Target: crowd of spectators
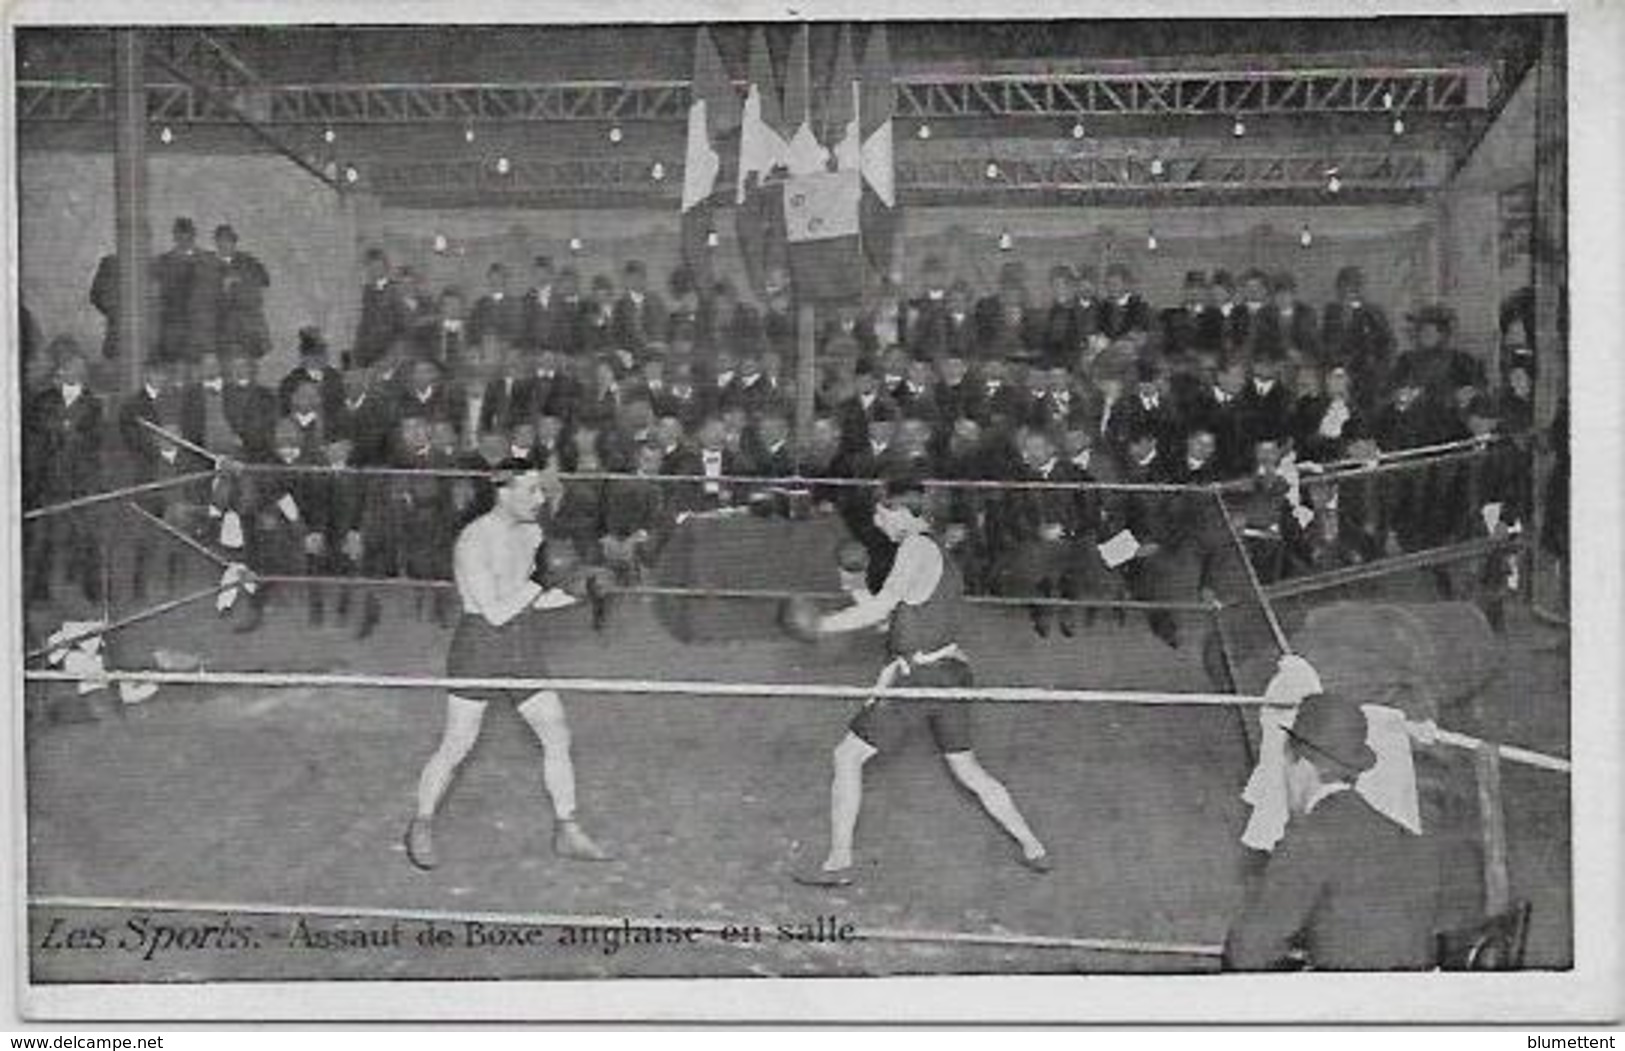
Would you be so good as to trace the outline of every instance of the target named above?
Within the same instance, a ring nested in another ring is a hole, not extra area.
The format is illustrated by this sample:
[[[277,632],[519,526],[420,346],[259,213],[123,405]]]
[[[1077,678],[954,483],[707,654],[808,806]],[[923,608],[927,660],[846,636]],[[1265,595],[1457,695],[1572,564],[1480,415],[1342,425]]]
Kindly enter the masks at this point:
[[[480,293],[428,288],[422,276],[369,249],[357,328],[341,353],[314,327],[298,332],[298,365],[268,386],[259,363],[270,343],[261,300],[271,278],[225,226],[205,253],[186,219],[155,266],[158,336],[139,390],[122,399],[117,425],[148,479],[195,469],[204,461],[141,423],[146,420],[232,461],[292,466],[441,469],[426,475],[222,472],[202,499],[181,489],[143,498],[150,512],[231,548],[264,574],[444,579],[455,532],[490,499],[476,478],[455,475],[517,456],[573,474],[551,529],[589,559],[637,581],[684,515],[749,505],[766,487],[741,478],[881,478],[901,472],[948,480],[1107,481],[1204,484],[1245,479],[1229,506],[1267,577],[1355,562],[1518,527],[1530,508],[1529,478],[1516,442],[1489,441],[1531,427],[1533,357],[1514,331],[1494,368],[1453,344],[1454,316],[1428,305],[1395,323],[1352,266],[1337,273],[1335,300],[1318,308],[1303,301],[1289,272],[1189,272],[1178,304],[1149,303],[1128,266],[1053,266],[1040,296],[1021,262],[1008,262],[984,295],[928,257],[905,290],[829,311],[818,331],[812,425],[797,434],[793,302],[785,275],[770,273],[762,295],[745,297],[725,279],[703,288],[681,267],[655,288],[642,261],[589,278],[542,255],[524,277],[495,262]],[[1191,556],[1200,527],[1191,494],[1031,488],[947,490],[939,525],[974,589],[1007,594],[1191,599],[1160,567]],[[101,459],[101,402],[84,387],[85,355],[59,340],[29,396],[24,498],[32,507],[88,492]],[[1333,486],[1315,468],[1472,436],[1506,451],[1453,469]],[[870,584],[882,579],[890,556],[869,521],[868,489],[811,484],[812,499],[841,514],[870,550]],[[70,530],[35,530],[31,594],[47,586],[52,549],[66,544],[90,595],[95,542]],[[1102,555],[1099,545],[1127,531],[1134,543],[1126,563]],[[99,271],[92,297],[105,310],[117,283]],[[370,593],[362,601],[361,633],[377,624],[380,606]],[[325,619],[324,588],[309,588],[311,621]],[[135,559],[134,589],[146,590],[146,548]],[[1159,636],[1177,642],[1170,618],[1151,618]],[[1046,634],[1057,621],[1035,608],[1034,627]],[[446,615],[443,588],[427,609]],[[351,589],[336,586],[343,617]]]

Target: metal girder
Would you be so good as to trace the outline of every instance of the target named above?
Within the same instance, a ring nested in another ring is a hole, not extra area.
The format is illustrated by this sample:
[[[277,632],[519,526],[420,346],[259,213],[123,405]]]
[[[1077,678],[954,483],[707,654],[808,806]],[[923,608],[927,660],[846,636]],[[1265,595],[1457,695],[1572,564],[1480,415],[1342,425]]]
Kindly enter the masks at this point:
[[[231,120],[245,127],[265,144],[335,191],[343,193],[342,184],[313,163],[266,124],[269,108],[269,91],[229,49],[204,32],[182,32],[160,36],[167,46],[164,51],[150,50],[147,57],[190,89],[189,107],[201,105],[222,111]],[[172,105],[181,104],[179,99],[160,99]],[[152,114],[149,119],[178,119]]]
[[[986,154],[927,159],[899,158],[896,177],[902,194],[1022,196],[1032,192],[1111,194],[1146,196],[1191,193],[1300,193],[1311,190],[1336,200],[1326,189],[1330,173],[1336,173],[1344,192],[1435,190],[1446,165],[1443,155],[1425,149],[1351,154],[1309,154],[1194,152],[1164,158],[1159,174],[1144,155],[1116,155],[991,160]],[[660,203],[677,199],[682,183],[682,165],[666,164],[662,181],[653,180],[648,162],[629,160],[518,160],[504,174],[489,164],[476,161],[441,161],[385,166],[365,175],[370,188],[385,197],[475,197],[498,200],[577,194]]]
[[[906,75],[895,80],[897,114],[907,119],[1129,115],[1195,117],[1220,115],[1372,113],[1465,113],[1485,110],[1499,91],[1494,70],[1486,66],[1432,68],[1197,72]],[[237,120],[234,110],[248,111],[263,122],[294,125],[525,122],[678,121],[686,119],[690,90],[686,80],[573,81],[544,83],[267,85],[259,82],[217,42],[199,33],[186,35],[163,56],[168,63],[195,70],[182,84],[149,85],[149,110],[156,119],[219,122]],[[93,81],[18,81],[18,119],[35,121],[111,119],[106,86]]]
[[[1140,155],[1096,155],[1060,158],[1027,158],[996,160],[983,156],[925,160],[899,159],[897,173],[899,185],[913,191],[1118,191],[1142,193],[1204,191],[1324,190],[1333,172],[1342,186],[1352,189],[1425,190],[1437,188],[1446,165],[1442,156],[1427,150],[1395,151],[1357,154],[1302,153],[1298,154],[1194,152],[1162,158],[1158,169],[1152,160]]]

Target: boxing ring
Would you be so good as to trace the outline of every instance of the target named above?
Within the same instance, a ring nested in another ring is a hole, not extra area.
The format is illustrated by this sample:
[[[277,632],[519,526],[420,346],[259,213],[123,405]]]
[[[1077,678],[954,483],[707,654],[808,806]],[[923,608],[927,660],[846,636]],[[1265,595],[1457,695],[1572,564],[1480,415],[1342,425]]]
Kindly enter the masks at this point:
[[[1059,683],[979,686],[969,689],[896,688],[877,691],[870,681],[877,664],[861,645],[833,651],[801,646],[805,661],[767,643],[741,642],[737,648],[754,646],[766,652],[734,662],[747,671],[739,678],[717,675],[691,675],[681,659],[682,644],[659,640],[659,603],[703,602],[741,605],[753,610],[767,610],[788,599],[814,600],[830,608],[847,600],[845,593],[832,588],[703,586],[654,583],[606,587],[591,627],[577,624],[566,631],[561,645],[579,647],[580,662],[596,670],[614,666],[620,674],[560,674],[536,678],[456,679],[430,673],[286,668],[247,671],[213,667],[207,655],[198,667],[126,667],[113,658],[90,666],[64,667],[57,658],[93,640],[110,643],[141,627],[254,586],[283,589],[315,585],[364,590],[369,593],[438,591],[450,587],[450,581],[251,573],[230,553],[140,505],[136,498],[205,482],[226,471],[252,472],[271,469],[251,464],[236,464],[166,433],[165,438],[211,461],[211,470],[184,473],[160,483],[146,483],[28,512],[27,521],[44,526],[57,516],[111,508],[156,544],[168,544],[222,574],[220,581],[52,638],[26,650],[23,677],[31,693],[123,687],[158,687],[162,699],[174,692],[220,699],[210,717],[226,722],[231,704],[275,706],[277,696],[299,695],[307,698],[299,712],[318,712],[325,732],[342,735],[345,702],[366,710],[371,721],[386,717],[391,705],[419,706],[422,701],[459,688],[496,687],[559,691],[571,706],[572,721],[603,699],[614,707],[614,718],[642,718],[643,747],[669,729],[673,736],[682,738],[681,721],[704,709],[727,709],[707,717],[712,727],[771,720],[783,723],[783,737],[746,746],[741,752],[768,771],[753,775],[776,792],[821,798],[827,784],[820,763],[835,739],[830,732],[835,723],[803,733],[795,728],[802,712],[822,712],[876,696],[973,704],[1000,711],[1002,732],[992,734],[996,763],[1009,763],[1020,742],[1042,739],[1033,727],[1019,728],[1017,717],[1030,723],[1053,712],[1069,712],[1071,718],[1091,720],[1087,727],[1116,727],[1121,719],[1153,741],[1166,732],[1161,726],[1169,720],[1187,723],[1176,735],[1196,755],[1210,757],[1223,749],[1213,738],[1221,732],[1207,713],[1245,727],[1267,702],[1260,692],[1243,692],[1237,673],[1248,662],[1295,652],[1293,634],[1277,609],[1278,605],[1382,582],[1393,575],[1479,564],[1489,557],[1518,556],[1525,547],[1520,540],[1469,540],[1268,583],[1260,579],[1239,526],[1225,510],[1224,497],[1237,486],[1135,486],[1109,483],[939,482],[932,486],[1002,491],[1051,488],[1194,495],[1212,500],[1243,578],[1226,594],[1209,593],[1186,601],[1157,602],[1124,598],[981,595],[967,597],[989,639],[1006,639],[1011,615],[1045,606],[1119,612],[1130,615],[1163,612],[1205,626],[1206,639],[1214,642],[1231,680],[1228,690],[1212,688],[1214,667],[1198,667],[1189,649],[1183,654],[1180,689],[1082,688]],[[722,945],[727,932],[753,928],[771,930],[786,918],[783,908],[760,913],[760,903],[685,911],[668,897],[657,909],[638,910],[493,908],[459,907],[456,901],[468,888],[416,888],[398,897],[434,899],[420,905],[362,899],[356,902],[242,895],[224,899],[205,895],[104,893],[77,871],[71,893],[51,884],[47,871],[31,864],[29,904],[32,913],[184,915],[322,920],[343,924],[390,923],[473,925],[483,928],[609,929],[652,932],[676,928],[701,932]],[[1144,937],[1128,932],[1077,929],[1068,916],[1070,895],[1033,893],[1033,915],[1044,914],[1040,930],[1021,930],[996,920],[982,928],[887,922],[870,917],[855,925],[842,942],[921,947],[932,952],[990,952],[1000,955],[987,969],[1021,969],[1035,954],[1060,960],[1039,968],[1097,970],[1091,959],[1103,962],[1099,969],[1213,970],[1222,950],[1214,937]],[[1480,821],[1485,911],[1504,906],[1508,897],[1506,826],[1501,812],[1502,763],[1559,779],[1571,773],[1570,760],[1531,747],[1501,743],[1440,723],[1426,741],[1427,748],[1452,750],[1471,762]],[[1418,463],[1454,463],[1480,452],[1473,443],[1454,443],[1372,463],[1329,465],[1328,476],[1349,482],[1413,470]],[[873,487],[873,479],[726,479],[661,475],[656,482],[689,485],[721,482],[738,486]],[[774,779],[771,760],[792,736],[815,761],[816,779],[796,784]],[[230,811],[232,803],[224,770],[192,772],[203,792],[219,795],[222,814]],[[846,973],[839,962],[825,955],[802,965],[802,973]],[[397,472],[377,469],[290,468],[332,474],[389,475]],[[773,961],[749,964],[752,973],[798,973],[794,966],[781,971]],[[1242,756],[1232,758],[1233,798],[1245,776]],[[410,808],[408,797],[394,799],[395,810],[382,816],[403,821]],[[802,913],[829,907],[813,896],[797,899]],[[614,483],[633,476],[606,474],[565,477]],[[403,769],[413,773],[421,756],[416,752],[399,757]],[[601,731],[591,748],[615,748],[614,736]],[[911,973],[912,957],[899,964],[885,963],[882,969]],[[479,472],[449,470],[426,474],[468,478]],[[340,736],[332,737],[334,762],[344,755]],[[597,872],[577,869],[565,874],[590,881]],[[666,800],[645,797],[639,804],[658,810]],[[930,898],[931,885],[912,887],[911,895]],[[433,745],[430,736],[415,735],[420,752]],[[30,763],[41,761],[46,749],[30,748]],[[1216,812],[1228,812],[1218,800],[1203,804]],[[999,666],[978,677],[998,681]],[[633,650],[647,651],[636,659],[616,655]],[[1205,781],[1199,790],[1204,801],[1213,790]],[[832,671],[845,682],[818,678]],[[808,839],[818,839],[819,829],[806,829]],[[1199,718],[1210,720],[1194,728],[1187,721]],[[746,831],[739,836],[761,852]],[[1006,663],[1021,668],[1020,653]],[[641,668],[659,670],[663,674],[637,674]],[[30,736],[50,732],[37,724]],[[583,795],[589,810],[594,789]],[[906,906],[895,911],[906,918],[911,914]],[[882,800],[872,805],[883,809],[892,806]],[[780,880],[777,871],[761,878]],[[1197,688],[1205,676],[1210,688]],[[860,832],[860,854],[867,837]],[[747,886],[752,874],[740,873]],[[1234,841],[1234,828],[1223,834]]]

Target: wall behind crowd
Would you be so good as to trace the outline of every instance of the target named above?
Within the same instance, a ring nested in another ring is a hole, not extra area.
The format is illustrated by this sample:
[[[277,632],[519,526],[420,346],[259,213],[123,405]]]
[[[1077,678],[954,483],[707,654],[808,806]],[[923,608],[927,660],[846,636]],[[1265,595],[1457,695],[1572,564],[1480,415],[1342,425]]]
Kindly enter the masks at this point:
[[[187,215],[197,223],[200,246],[212,248],[212,230],[220,223],[230,223],[239,234],[242,249],[263,261],[273,282],[264,299],[277,362],[292,362],[297,328],[313,323],[336,332],[354,324],[355,226],[352,207],[282,157],[187,154],[149,157],[149,221],[155,255],[171,246],[170,228],[175,216]],[[110,153],[44,151],[23,153],[19,166],[21,295],[47,338],[71,335],[94,356],[99,357],[105,324],[87,297],[100,258],[114,251],[113,161]]]
[[[431,287],[459,284],[472,296],[483,290],[489,262],[507,262],[515,292],[529,284],[531,259],[539,253],[576,266],[586,280],[599,272],[616,275],[628,259],[643,259],[659,283],[679,259],[679,221],[674,209],[397,208],[360,196],[345,202],[284,160],[275,157],[190,155],[152,158],[150,214],[155,252],[167,247],[173,216],[191,215],[205,240],[217,222],[231,221],[247,250],[265,262],[273,281],[265,303],[274,346],[263,370],[272,376],[293,365],[296,329],[312,323],[325,329],[336,351],[348,345],[356,321],[361,251],[375,244],[427,275]],[[1158,307],[1179,302],[1184,272],[1190,269],[1290,269],[1298,278],[1302,298],[1318,306],[1333,297],[1333,276],[1341,265],[1360,265],[1367,274],[1370,298],[1397,314],[1440,293],[1441,254],[1494,240],[1493,211],[1460,209],[1449,247],[1441,240],[1438,211],[1431,206],[1203,207],[1160,208],[1059,208],[919,207],[906,209],[898,260],[910,292],[918,286],[908,275],[926,255],[937,255],[982,291],[993,289],[1000,264],[1013,257],[1026,263],[1034,301],[1045,300],[1050,265],[1128,261],[1140,276],[1141,288]],[[103,324],[87,297],[98,259],[113,246],[112,160],[107,154],[40,152],[22,157],[22,294],[47,337],[70,333],[93,351],[100,347]],[[729,214],[724,213],[715,270],[746,286]],[[1464,343],[1474,353],[1489,353],[1488,337],[1481,331]],[[998,250],[1001,233],[1012,236],[1012,251]],[[570,238],[582,238],[583,252],[571,255]],[[1299,241],[1306,224],[1313,240],[1307,248]],[[1158,248],[1146,245],[1154,230]]]

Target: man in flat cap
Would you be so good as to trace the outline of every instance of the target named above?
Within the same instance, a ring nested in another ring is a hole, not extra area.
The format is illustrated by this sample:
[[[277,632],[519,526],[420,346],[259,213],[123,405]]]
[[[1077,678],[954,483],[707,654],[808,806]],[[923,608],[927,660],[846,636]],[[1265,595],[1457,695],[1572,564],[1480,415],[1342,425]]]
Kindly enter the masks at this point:
[[[1438,892],[1437,858],[1429,842],[1382,814],[1353,787],[1356,780],[1378,762],[1368,742],[1367,714],[1352,701],[1334,694],[1316,693],[1303,699],[1287,732],[1288,794],[1292,817],[1225,942],[1224,961],[1229,970],[1289,970],[1305,962],[1315,970],[1413,970],[1431,967]]]

